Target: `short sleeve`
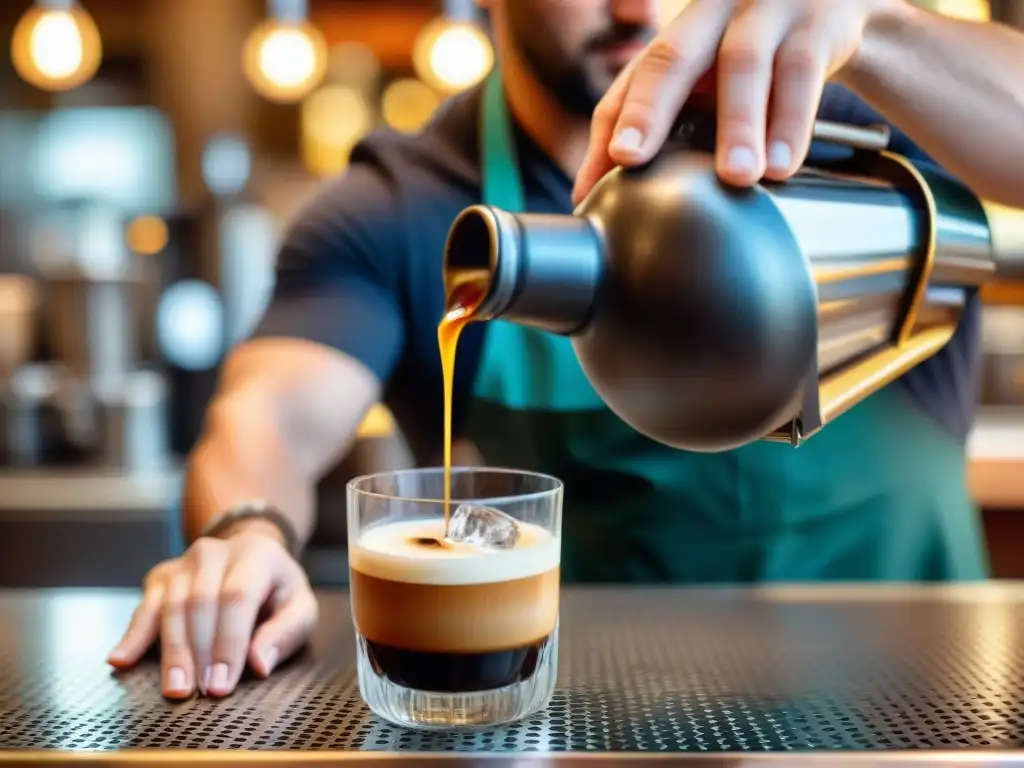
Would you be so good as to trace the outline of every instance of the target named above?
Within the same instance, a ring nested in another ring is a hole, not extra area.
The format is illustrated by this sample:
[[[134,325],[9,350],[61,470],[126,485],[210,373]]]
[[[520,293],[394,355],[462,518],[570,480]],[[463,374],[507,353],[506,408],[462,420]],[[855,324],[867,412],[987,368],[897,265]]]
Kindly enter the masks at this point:
[[[407,243],[398,208],[385,173],[369,162],[355,163],[345,175],[323,186],[317,196],[300,211],[286,233],[278,254],[275,288],[269,306],[253,334],[254,338],[282,337],[304,339],[325,345],[358,359],[385,382],[392,373],[404,345],[404,318],[398,298]]]

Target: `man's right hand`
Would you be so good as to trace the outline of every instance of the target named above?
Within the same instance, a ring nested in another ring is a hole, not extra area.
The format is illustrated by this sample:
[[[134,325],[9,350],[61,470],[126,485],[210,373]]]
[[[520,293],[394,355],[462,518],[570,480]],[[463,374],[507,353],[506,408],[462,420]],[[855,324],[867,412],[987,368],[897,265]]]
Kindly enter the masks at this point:
[[[224,539],[200,538],[181,557],[160,563],[148,573],[144,583],[144,595],[122,640],[111,653],[107,661],[119,670],[133,666],[160,637],[163,695],[176,699],[190,697],[195,691],[215,697],[227,696],[235,689],[247,662],[260,677],[268,677],[277,665],[304,645],[318,621],[318,605],[302,567],[286,550],[274,526],[259,520],[250,520],[229,531]],[[257,623],[265,610],[267,619],[257,627]]]

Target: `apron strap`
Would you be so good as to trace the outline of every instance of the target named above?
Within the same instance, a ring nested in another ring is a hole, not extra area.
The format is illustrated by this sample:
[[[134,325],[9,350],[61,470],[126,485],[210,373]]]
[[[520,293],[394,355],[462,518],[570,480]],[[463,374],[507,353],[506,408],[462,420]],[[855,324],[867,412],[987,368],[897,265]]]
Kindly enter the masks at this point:
[[[518,166],[516,147],[510,117],[500,74],[496,67],[488,77],[483,89],[480,122],[482,174],[482,197],[485,204],[494,206],[513,213],[524,212],[526,208],[525,195]]]

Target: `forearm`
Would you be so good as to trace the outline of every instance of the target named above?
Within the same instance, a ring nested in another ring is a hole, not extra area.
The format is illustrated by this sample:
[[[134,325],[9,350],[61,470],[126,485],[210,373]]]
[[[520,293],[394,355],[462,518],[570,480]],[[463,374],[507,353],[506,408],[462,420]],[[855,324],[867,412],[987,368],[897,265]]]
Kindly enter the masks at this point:
[[[353,359],[310,342],[263,340],[246,344],[228,360],[219,391],[208,410],[203,434],[189,459],[183,506],[186,533],[190,541],[198,537],[210,520],[239,503],[255,499],[267,500],[291,521],[303,545],[315,527],[315,485],[320,476],[350,448],[362,418],[379,393],[379,384],[370,372]]]
[[[926,152],[985,199],[1024,208],[1024,34],[998,24],[982,24],[944,17],[900,3],[881,13],[869,24],[859,53],[837,78],[913,139]]]
[[[254,398],[250,408],[243,402],[214,402],[209,410],[204,433],[189,457],[182,507],[186,535],[189,542],[194,541],[214,518],[242,501],[265,499],[290,520],[303,545],[308,540],[315,524],[315,507],[313,497],[315,478],[293,460],[279,429],[266,418],[267,406],[263,400]]]

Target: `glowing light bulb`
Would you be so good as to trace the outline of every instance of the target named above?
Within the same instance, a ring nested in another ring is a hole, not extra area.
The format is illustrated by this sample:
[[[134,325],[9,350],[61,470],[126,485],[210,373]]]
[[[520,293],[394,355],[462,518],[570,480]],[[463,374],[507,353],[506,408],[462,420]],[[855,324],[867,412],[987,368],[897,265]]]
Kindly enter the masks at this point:
[[[90,15],[79,6],[74,5],[66,9],[32,7],[25,13],[16,26],[12,42],[12,60],[19,75],[29,83],[45,90],[65,90],[79,86],[93,77],[99,67],[102,57],[102,46],[98,30]]]
[[[46,76],[53,79],[65,78],[74,73],[81,65],[83,57],[83,45],[82,36],[71,14],[65,11],[49,12],[41,17],[32,32],[29,43],[31,56],[39,70]]]
[[[286,23],[271,21],[260,25],[253,31],[246,43],[243,55],[243,68],[254,89],[267,99],[279,102],[291,102],[298,101],[316,87],[323,77],[327,67],[327,50],[323,37],[316,28],[307,23]]]
[[[433,47],[430,56],[431,67],[438,78],[451,88],[460,90],[471,86],[480,80],[488,71],[492,63],[490,45],[474,27],[458,25],[449,27],[440,34]]]
[[[280,29],[272,32],[264,42],[260,52],[260,67],[266,77],[285,88],[294,88],[301,85],[314,74],[316,66],[316,54],[312,41],[297,29]]]
[[[473,86],[485,77],[492,67],[494,54],[490,41],[478,27],[464,22],[454,22],[445,18],[439,18],[426,25],[414,44],[413,63],[420,78],[439,90],[450,93],[460,91]]]

